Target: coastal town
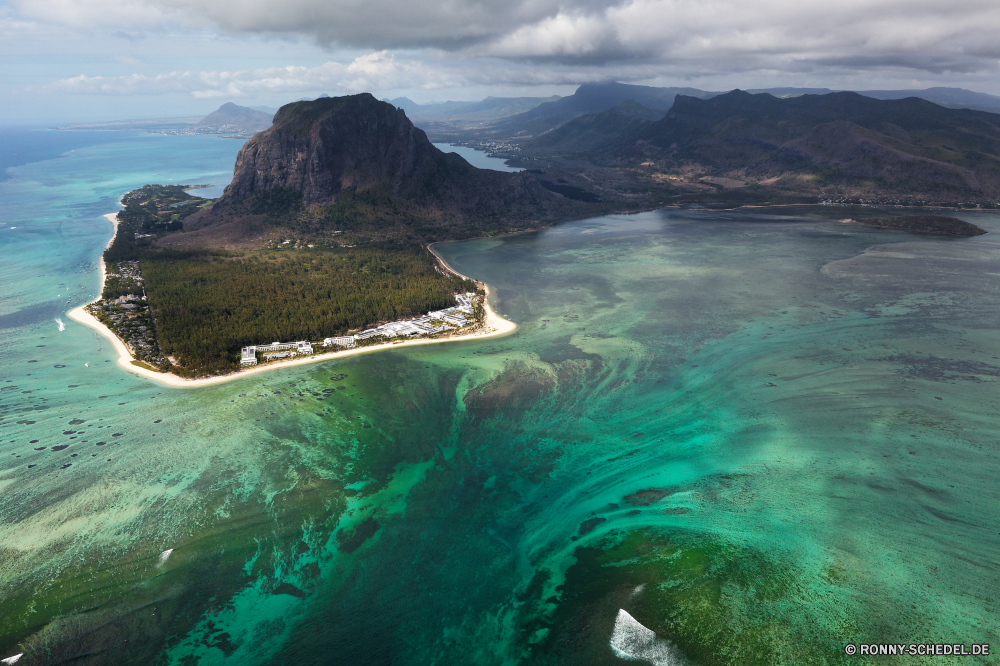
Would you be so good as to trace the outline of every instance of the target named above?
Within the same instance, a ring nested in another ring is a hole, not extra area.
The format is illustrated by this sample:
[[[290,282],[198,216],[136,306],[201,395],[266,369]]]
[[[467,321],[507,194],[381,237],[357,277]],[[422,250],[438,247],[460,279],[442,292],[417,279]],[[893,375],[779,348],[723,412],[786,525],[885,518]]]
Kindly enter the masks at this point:
[[[160,370],[169,366],[169,362],[162,352],[156,335],[155,324],[143,287],[143,280],[137,261],[106,262],[104,298],[86,306],[85,310],[103,324],[125,343],[136,362],[142,366]]]

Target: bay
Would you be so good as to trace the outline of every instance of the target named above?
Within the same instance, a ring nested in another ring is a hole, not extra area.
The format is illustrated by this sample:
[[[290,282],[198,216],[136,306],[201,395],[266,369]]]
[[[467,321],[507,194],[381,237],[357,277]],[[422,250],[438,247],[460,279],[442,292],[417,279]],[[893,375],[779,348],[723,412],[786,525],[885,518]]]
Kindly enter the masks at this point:
[[[471,165],[481,169],[487,169],[508,172],[518,172],[523,169],[507,165],[504,159],[489,156],[486,152],[474,149],[466,146],[443,143],[434,143],[433,145],[445,153],[457,153]]]

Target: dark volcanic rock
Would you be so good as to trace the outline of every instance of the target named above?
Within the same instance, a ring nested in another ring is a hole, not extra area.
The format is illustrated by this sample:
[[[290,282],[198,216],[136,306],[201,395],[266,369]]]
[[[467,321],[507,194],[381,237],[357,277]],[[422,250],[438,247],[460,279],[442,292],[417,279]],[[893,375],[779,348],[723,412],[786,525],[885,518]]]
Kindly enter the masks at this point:
[[[273,128],[250,139],[238,154],[232,182],[226,189],[222,202],[243,199],[257,192],[283,187],[301,191],[305,205],[331,203],[343,189],[351,190],[376,185],[390,185],[397,194],[419,173],[433,167],[444,155],[430,144],[424,132],[414,127],[403,111],[376,99],[368,93],[348,97],[324,98],[310,102],[299,102],[283,106],[275,116]]]
[[[513,220],[538,219],[562,199],[544,189],[531,174],[476,169],[455,153],[443,153],[430,143],[423,131],[415,127],[402,110],[366,94],[293,103],[282,107],[275,116],[273,127],[252,137],[239,152],[232,182],[213,209],[218,212],[237,207],[240,202],[302,197],[294,204],[306,208],[336,204],[345,192],[376,191],[391,198],[406,200],[410,204],[467,220],[496,219],[500,214]],[[245,212],[261,212],[253,203]]]

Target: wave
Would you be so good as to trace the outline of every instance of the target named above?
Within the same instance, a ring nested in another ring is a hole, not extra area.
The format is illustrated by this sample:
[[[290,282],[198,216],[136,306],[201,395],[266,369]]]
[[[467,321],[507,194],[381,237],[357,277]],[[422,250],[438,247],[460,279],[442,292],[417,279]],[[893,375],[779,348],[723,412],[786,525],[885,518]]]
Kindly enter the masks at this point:
[[[678,666],[686,662],[671,642],[657,636],[654,632],[637,621],[625,610],[620,609],[617,616],[613,632],[609,642],[616,655],[624,659],[645,661],[656,666]]]
[[[64,331],[65,329],[65,325],[63,321],[59,317],[55,318],[55,322],[57,323],[59,332],[60,331]]]

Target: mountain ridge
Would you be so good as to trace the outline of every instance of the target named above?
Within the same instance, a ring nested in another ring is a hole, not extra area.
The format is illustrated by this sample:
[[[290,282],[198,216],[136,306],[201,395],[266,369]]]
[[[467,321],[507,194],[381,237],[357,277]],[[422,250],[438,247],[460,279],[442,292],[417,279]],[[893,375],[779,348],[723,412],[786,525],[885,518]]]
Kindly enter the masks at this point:
[[[425,133],[413,125],[403,110],[364,94],[291,103],[280,108],[271,127],[248,140],[237,156],[233,180],[210,210],[192,217],[185,227],[194,233],[162,239],[162,246],[190,245],[220,234],[231,239],[241,233],[236,227],[254,226],[259,235],[272,226],[291,225],[312,235],[348,231],[361,243],[372,239],[422,241],[464,238],[538,226],[554,218],[563,219],[581,205],[544,188],[532,174],[476,169],[455,153],[444,153],[430,143]]]
[[[581,84],[575,93],[550,103],[541,104],[531,110],[495,121],[486,128],[484,137],[520,139],[539,136],[583,115],[609,110],[628,98],[650,109],[667,111],[677,95],[707,99],[727,93],[718,91],[707,91],[694,88],[641,86],[609,81]],[[894,100],[909,97],[917,97],[948,108],[967,108],[1000,114],[1000,97],[957,88],[938,87],[921,90],[878,90],[856,91],[856,93],[873,99]],[[826,94],[851,91],[841,91],[824,88],[802,88],[786,87],[749,90],[753,94],[767,93],[779,98],[792,98],[810,94]]]
[[[222,105],[216,110],[195,123],[194,127],[229,127],[254,131],[264,130],[272,124],[272,114],[247,107],[240,106],[229,102]]]
[[[1000,198],[1000,115],[974,110],[945,108],[922,99],[880,100],[850,92],[780,98],[737,90],[707,99],[679,95],[662,120],[636,121],[617,129],[607,115],[595,114],[578,118],[558,129],[522,144],[526,155],[585,159],[595,164],[692,173],[751,183],[782,186],[815,193],[851,190],[912,195],[969,197],[985,199]]]

